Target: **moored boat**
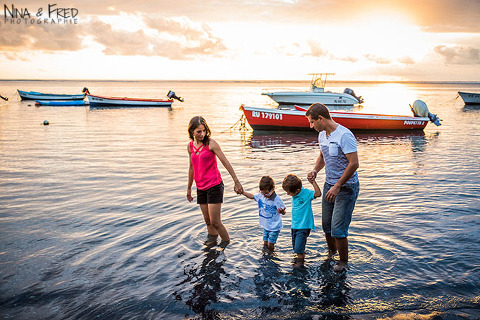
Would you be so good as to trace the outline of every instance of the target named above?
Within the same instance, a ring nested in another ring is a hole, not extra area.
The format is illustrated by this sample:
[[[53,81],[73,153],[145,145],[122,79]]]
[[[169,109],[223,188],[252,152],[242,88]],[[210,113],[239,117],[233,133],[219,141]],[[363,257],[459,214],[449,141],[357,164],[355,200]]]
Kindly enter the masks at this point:
[[[81,106],[88,105],[88,102],[87,102],[83,100],[36,100],[36,105],[45,106]]]
[[[331,111],[331,116],[334,121],[352,130],[423,130],[431,119],[428,117],[407,116],[399,115],[371,114],[363,113],[343,112]],[[249,107],[242,105],[240,108],[252,129],[257,130],[312,130],[309,122],[305,115],[306,108],[297,107],[292,110]]]
[[[458,93],[459,95],[463,100],[466,106],[467,105],[480,104],[480,93],[461,92],[459,91]]]
[[[116,97],[106,97],[88,94],[87,95],[88,100],[91,107],[171,107],[174,99],[146,99],[138,98]]]
[[[19,95],[22,101],[23,100],[83,100],[85,96],[85,94],[59,94],[47,93],[43,93],[32,91],[22,91],[17,89]],[[86,89],[85,87],[84,90]]]
[[[328,75],[334,75],[334,73],[312,73],[312,78],[310,91],[289,91],[267,92],[263,92],[262,95],[266,95],[281,105],[310,105],[314,103],[322,103],[327,106],[331,107],[336,106],[354,106],[352,105],[363,103],[363,99],[361,97],[357,97],[352,89],[346,88],[343,93],[325,91],[326,80]]]

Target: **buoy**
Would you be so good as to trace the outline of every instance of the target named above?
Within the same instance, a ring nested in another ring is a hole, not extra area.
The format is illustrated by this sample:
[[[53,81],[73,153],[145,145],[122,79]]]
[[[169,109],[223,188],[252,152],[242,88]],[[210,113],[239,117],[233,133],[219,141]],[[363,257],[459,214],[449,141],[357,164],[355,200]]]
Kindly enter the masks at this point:
[[[43,125],[49,125],[49,122],[46,120],[44,120]]]

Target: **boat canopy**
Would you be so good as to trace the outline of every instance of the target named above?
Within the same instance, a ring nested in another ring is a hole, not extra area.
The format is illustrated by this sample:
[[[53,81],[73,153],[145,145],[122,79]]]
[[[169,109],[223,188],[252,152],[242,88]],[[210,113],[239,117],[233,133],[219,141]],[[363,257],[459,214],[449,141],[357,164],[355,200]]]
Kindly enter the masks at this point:
[[[324,92],[324,89],[326,84],[327,76],[331,75],[335,75],[335,73],[311,73],[312,77],[311,86],[311,91],[314,92]]]

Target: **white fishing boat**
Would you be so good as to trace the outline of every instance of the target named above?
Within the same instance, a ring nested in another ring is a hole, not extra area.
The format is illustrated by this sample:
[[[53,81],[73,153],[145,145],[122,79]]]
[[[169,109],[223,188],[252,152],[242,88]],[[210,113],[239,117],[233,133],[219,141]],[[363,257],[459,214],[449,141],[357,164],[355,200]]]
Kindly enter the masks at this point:
[[[458,93],[459,95],[463,100],[466,105],[476,104],[480,104],[480,93],[476,93],[462,92],[459,91]]]
[[[352,89],[346,88],[343,93],[325,91],[327,76],[335,74],[333,73],[312,73],[312,78],[310,91],[287,91],[267,92],[263,92],[262,95],[266,95],[281,105],[310,105],[314,103],[322,103],[327,106],[354,106],[352,105],[363,103],[363,99],[361,97],[357,97]]]
[[[106,97],[88,94],[87,95],[88,100],[91,107],[171,107],[173,100],[171,99],[148,99],[138,98],[116,97]]]
[[[174,99],[178,100],[183,103],[183,98],[176,96],[175,92],[170,90],[167,94],[168,99],[151,99],[139,98],[117,97],[110,97],[87,94],[88,102],[89,100],[90,107],[106,107],[104,108],[113,107],[171,107]]]

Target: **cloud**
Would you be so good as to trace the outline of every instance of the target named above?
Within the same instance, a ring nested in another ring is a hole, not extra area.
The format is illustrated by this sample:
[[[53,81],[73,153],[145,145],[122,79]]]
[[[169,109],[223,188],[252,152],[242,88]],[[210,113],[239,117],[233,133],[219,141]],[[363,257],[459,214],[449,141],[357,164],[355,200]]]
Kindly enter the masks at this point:
[[[409,64],[407,65],[415,64],[415,61],[410,57],[406,56],[404,57],[398,58],[397,61],[403,64]]]
[[[309,40],[308,43],[309,49],[310,47],[310,52],[306,53],[305,55],[309,56],[318,57],[322,57],[327,55],[328,53],[327,51],[323,49],[321,45],[315,42],[316,41]]]
[[[104,46],[103,52],[107,55],[118,55],[131,56],[135,55],[150,56],[159,56],[168,58],[174,60],[190,60],[197,56],[208,55],[216,56],[221,54],[226,48],[221,39],[212,36],[206,25],[196,28],[192,27],[192,23],[187,19],[183,19],[183,23],[174,19],[151,19],[149,18],[145,21],[148,27],[153,28],[158,32],[154,33],[150,32],[148,34],[141,29],[136,31],[114,30],[111,25],[98,20],[93,21],[89,27],[88,33],[92,36],[94,41]]]
[[[34,50],[57,51],[75,51],[81,49],[82,45],[82,27],[77,25],[65,24],[22,24],[0,23],[0,39],[1,51],[15,51]]]
[[[447,64],[469,65],[473,65],[480,64],[480,50],[475,48],[469,47],[457,47],[459,46],[452,47],[448,47],[444,45],[439,45],[434,48],[434,52],[442,56]]]
[[[365,54],[364,57],[368,60],[374,62],[378,64],[389,64],[392,62],[388,59],[383,57],[379,57],[373,54]]]
[[[139,56],[160,56],[175,60],[188,60],[198,56],[217,56],[227,49],[221,39],[212,35],[210,28],[205,24],[195,24],[187,18],[157,18],[147,16],[144,20],[146,25],[145,30],[139,29],[134,31],[114,29],[111,24],[102,21],[96,18],[78,24],[24,23],[19,24],[13,23],[0,23],[0,52],[19,52],[39,50],[47,52],[70,51],[77,51],[85,48],[84,39],[88,37],[104,47],[103,53],[107,55]]]
[[[225,50],[226,50],[226,47],[221,39],[213,35],[210,27],[206,24],[199,24],[195,23],[186,17],[168,18],[156,15],[146,15],[144,19],[145,24],[150,28],[155,30],[162,34],[166,34],[177,38],[179,44],[183,44],[183,53],[188,56],[193,55],[216,55]]]

